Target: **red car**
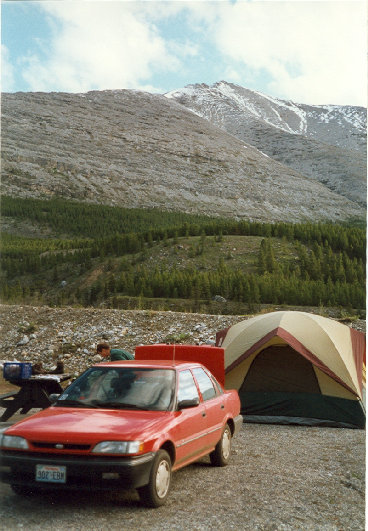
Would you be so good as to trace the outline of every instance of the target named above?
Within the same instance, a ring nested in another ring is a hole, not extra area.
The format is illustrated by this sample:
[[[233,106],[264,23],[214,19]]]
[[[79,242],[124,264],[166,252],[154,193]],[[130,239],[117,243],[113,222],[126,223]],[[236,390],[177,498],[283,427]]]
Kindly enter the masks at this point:
[[[151,360],[136,360],[132,361],[106,362],[91,367],[73,382],[58,398],[52,406],[8,428],[1,437],[1,453],[2,481],[9,483],[15,493],[23,495],[46,488],[81,489],[111,489],[137,488],[141,499],[147,506],[157,507],[165,503],[169,491],[172,472],[208,454],[213,465],[226,466],[231,454],[231,440],[242,424],[239,396],[235,390],[225,390],[207,368],[198,362]],[[222,350],[211,347],[204,347],[209,351]]]

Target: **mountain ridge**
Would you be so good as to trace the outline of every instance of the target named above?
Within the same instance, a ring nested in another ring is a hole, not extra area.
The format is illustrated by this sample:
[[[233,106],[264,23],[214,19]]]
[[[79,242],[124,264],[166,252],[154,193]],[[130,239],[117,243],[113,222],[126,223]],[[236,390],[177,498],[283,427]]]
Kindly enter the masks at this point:
[[[286,221],[345,220],[354,216],[364,216],[365,212],[362,202],[361,179],[352,175],[349,181],[358,192],[347,197],[337,181],[334,188],[306,175],[269,155],[270,147],[262,149],[245,141],[231,131],[226,131],[169,96],[129,90],[111,91],[94,91],[83,94],[55,93],[27,93],[3,94],[2,186],[4,194],[22,197],[49,197],[58,196],[95,203],[133,207],[153,208],[249,219],[259,221]],[[333,166],[333,149],[328,145]],[[284,154],[293,157],[290,148]],[[313,151],[304,158],[313,158]],[[266,128],[263,137],[271,133]]]
[[[209,86],[204,84],[189,85],[185,88],[167,93],[166,97],[174,99],[194,112],[278,161],[310,178],[317,180],[329,188],[352,200],[365,206],[366,144],[366,111],[363,107],[328,105],[312,106],[278,99],[229,83],[222,81]]]
[[[168,92],[164,95],[171,99],[177,99],[188,94],[193,99],[206,98],[207,92],[207,100],[217,94],[240,105],[249,115],[253,114],[257,118],[261,117],[267,123],[292,134],[307,134],[316,140],[322,138],[320,131],[323,132],[324,138],[329,129],[325,125],[337,120],[339,121],[339,125],[343,125],[342,120],[344,120],[348,126],[353,125],[354,129],[365,135],[366,129],[366,111],[365,107],[346,105],[315,105],[299,103],[289,100],[284,100],[225,81],[221,81],[211,85],[203,84],[190,84],[183,88]],[[264,103],[260,105],[260,101],[266,102],[272,112],[268,115]],[[299,119],[299,127],[292,127],[294,121]],[[347,134],[341,136],[346,147]],[[294,115],[293,119],[286,121],[287,115]],[[347,132],[346,128],[340,129],[340,133]],[[342,145],[339,141],[335,139],[336,145]],[[252,106],[252,100],[258,104]]]

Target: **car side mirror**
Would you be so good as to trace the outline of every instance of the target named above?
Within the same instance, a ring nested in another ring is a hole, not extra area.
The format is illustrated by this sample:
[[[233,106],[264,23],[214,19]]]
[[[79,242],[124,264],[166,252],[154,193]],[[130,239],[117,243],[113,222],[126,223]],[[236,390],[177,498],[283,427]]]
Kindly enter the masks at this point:
[[[48,397],[52,405],[53,404],[58,400],[58,399],[60,395],[61,394],[53,393],[48,396],[50,397]]]
[[[197,397],[195,398],[182,400],[178,402],[178,409],[184,409],[198,406],[199,404],[199,398]]]

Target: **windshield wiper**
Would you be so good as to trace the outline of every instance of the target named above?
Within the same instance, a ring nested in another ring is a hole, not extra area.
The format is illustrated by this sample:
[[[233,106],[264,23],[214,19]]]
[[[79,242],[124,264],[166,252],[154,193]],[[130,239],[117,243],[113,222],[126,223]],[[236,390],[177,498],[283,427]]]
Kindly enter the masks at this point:
[[[149,408],[139,406],[135,404],[130,403],[126,403],[118,401],[106,401],[94,400],[93,403],[94,404],[98,407],[114,408],[125,409],[129,409],[146,410]]]
[[[73,400],[69,399],[63,400],[59,400],[53,405],[61,407],[66,406],[80,406],[88,408],[98,408],[98,405],[93,404],[93,403],[75,399]]]

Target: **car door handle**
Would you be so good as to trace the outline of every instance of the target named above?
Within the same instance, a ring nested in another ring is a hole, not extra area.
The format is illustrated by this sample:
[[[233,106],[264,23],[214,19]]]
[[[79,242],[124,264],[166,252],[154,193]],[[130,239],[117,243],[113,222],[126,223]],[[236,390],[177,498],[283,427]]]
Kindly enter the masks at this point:
[[[225,406],[223,405],[225,404],[221,404],[221,409],[224,409]]]
[[[202,412],[202,416],[205,417],[206,416],[206,412]]]

